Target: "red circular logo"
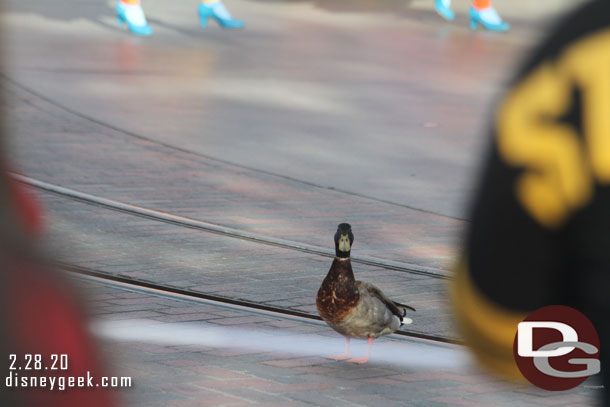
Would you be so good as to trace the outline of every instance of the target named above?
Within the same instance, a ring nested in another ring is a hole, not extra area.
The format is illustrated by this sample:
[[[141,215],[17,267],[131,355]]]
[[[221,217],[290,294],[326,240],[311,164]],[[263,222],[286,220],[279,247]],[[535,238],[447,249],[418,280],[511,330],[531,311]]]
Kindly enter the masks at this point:
[[[514,340],[513,349],[515,360],[521,372],[532,384],[543,389],[554,391],[561,391],[570,389],[579,385],[592,375],[600,372],[599,353],[600,346],[598,335],[594,326],[585,315],[575,309],[565,306],[554,305],[541,308],[533,312],[519,324],[518,330]]]

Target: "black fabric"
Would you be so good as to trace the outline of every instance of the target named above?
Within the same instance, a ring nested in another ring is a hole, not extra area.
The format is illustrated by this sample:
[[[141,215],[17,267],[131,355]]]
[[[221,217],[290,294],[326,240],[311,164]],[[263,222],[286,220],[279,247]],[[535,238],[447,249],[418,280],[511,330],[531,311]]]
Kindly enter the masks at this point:
[[[571,306],[586,314],[597,327],[602,343],[601,350],[605,387],[609,389],[610,383],[605,363],[610,363],[606,352],[610,346],[610,186],[595,182],[592,199],[569,214],[568,219],[557,228],[546,227],[532,217],[519,201],[515,191],[516,182],[525,169],[509,165],[503,160],[496,143],[496,129],[492,128],[493,141],[473,205],[470,218],[472,223],[467,235],[467,250],[466,257],[473,285],[490,300],[509,309],[528,312],[546,305],[559,304]],[[514,87],[544,63],[557,61],[568,47],[580,41],[610,28],[610,1],[593,1],[576,10],[557,25],[550,35],[525,63],[512,83]],[[566,123],[577,131],[579,139],[585,144],[583,125],[583,90],[574,85],[571,105],[561,117],[556,118],[557,122]],[[610,76],[610,65],[606,73]],[[610,405],[606,398],[605,405]]]
[[[591,269],[610,270],[610,186],[596,185],[593,199],[584,207],[571,214],[569,220],[558,230],[546,229],[527,213],[515,195],[515,183],[524,169],[508,165],[501,159],[494,140],[472,208],[471,225],[467,235],[467,259],[472,278],[476,286],[490,298],[501,305],[523,311],[533,310],[547,304],[569,302],[578,303],[586,293],[574,293],[572,284]],[[515,80],[516,84],[542,63],[558,56],[563,49],[576,41],[605,28],[610,30],[610,2],[594,1],[579,9],[562,21],[546,42],[530,58]],[[572,106],[559,120],[570,123],[582,138],[580,90],[575,89]],[[495,141],[495,131],[491,132]]]
[[[610,16],[610,3],[606,0],[598,0],[589,2],[575,10],[571,13],[558,21],[550,31],[550,34],[532,54],[525,62],[515,77],[515,82],[522,78],[542,61],[555,59],[566,46],[575,41],[602,29],[608,28]]]

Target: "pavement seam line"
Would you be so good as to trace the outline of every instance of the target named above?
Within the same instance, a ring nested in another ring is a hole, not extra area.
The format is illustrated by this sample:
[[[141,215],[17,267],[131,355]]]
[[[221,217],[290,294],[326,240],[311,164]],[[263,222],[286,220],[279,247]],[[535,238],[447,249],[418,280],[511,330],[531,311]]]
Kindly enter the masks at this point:
[[[14,86],[50,104],[55,107],[82,119],[121,133],[128,136],[159,145],[165,148],[228,165],[239,168],[299,183],[316,188],[340,193],[391,205],[405,208],[416,211],[457,221],[468,222],[469,220],[465,218],[443,214],[429,210],[370,196],[356,192],[330,186],[326,186],[293,177],[239,164],[234,162],[192,151],[147,137],[121,128],[92,117],[65,106],[56,101],[33,90],[8,76],[4,73],[0,73],[0,77],[2,77]]]
[[[263,244],[334,258],[336,254],[333,250],[313,245],[267,236],[252,232],[244,231],[207,222],[146,208],[77,191],[11,172],[10,175],[18,181],[32,187],[59,195],[88,204],[99,206],[129,214],[199,230]],[[409,273],[424,275],[435,278],[446,279],[451,278],[452,274],[445,270],[437,269],[404,262],[382,259],[364,255],[354,255],[350,257],[353,262]]]
[[[167,286],[151,282],[141,281],[127,277],[115,276],[105,273],[67,264],[60,263],[56,266],[72,277],[85,281],[93,282],[127,291],[135,292],[178,301],[195,303],[216,306],[232,310],[257,314],[269,318],[276,318],[321,326],[327,326],[318,316],[302,312],[294,311],[266,305],[216,296]],[[405,336],[410,340],[445,347],[463,345],[460,340],[417,332],[399,330],[387,337],[404,340]]]

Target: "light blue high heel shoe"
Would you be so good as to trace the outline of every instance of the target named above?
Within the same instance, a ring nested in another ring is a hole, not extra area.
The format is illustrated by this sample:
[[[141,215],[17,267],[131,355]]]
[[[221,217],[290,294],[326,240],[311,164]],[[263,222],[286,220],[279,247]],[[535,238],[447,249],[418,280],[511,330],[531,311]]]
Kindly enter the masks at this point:
[[[201,27],[206,27],[208,18],[212,18],[216,20],[221,27],[228,29],[242,28],[244,25],[243,21],[233,19],[221,1],[216,1],[218,2],[208,3],[200,2],[198,12]]]
[[[117,18],[120,26],[126,23],[129,29],[133,34],[141,36],[150,36],[153,32],[152,28],[148,25],[141,6],[137,5],[127,5],[118,0],[116,7]]]
[[[509,30],[510,26],[509,24],[503,21],[494,8],[491,7],[483,10],[477,10],[471,7],[469,13],[471,28],[472,30],[476,30],[478,23],[488,30],[502,32]]]
[[[438,14],[440,15],[447,20],[452,21],[455,17],[455,13],[451,10],[450,5],[450,0],[436,0],[435,3],[435,8]]]

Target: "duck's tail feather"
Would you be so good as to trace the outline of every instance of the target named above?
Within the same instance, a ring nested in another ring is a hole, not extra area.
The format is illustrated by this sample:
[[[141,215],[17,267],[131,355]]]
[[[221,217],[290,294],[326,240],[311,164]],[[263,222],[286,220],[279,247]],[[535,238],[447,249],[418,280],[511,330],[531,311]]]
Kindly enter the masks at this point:
[[[408,310],[416,312],[416,309],[408,305],[402,304],[397,302],[393,302],[394,304],[395,305],[400,308],[403,308],[403,315],[406,315],[406,311],[408,308]]]
[[[416,311],[413,307],[403,304],[395,302],[392,303],[396,306],[396,308],[400,310],[402,315],[399,317],[401,322],[401,325],[407,325],[412,323],[413,321],[412,319],[407,317],[406,315],[408,310],[412,311]]]

